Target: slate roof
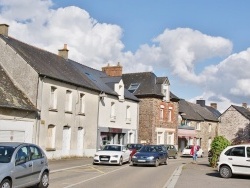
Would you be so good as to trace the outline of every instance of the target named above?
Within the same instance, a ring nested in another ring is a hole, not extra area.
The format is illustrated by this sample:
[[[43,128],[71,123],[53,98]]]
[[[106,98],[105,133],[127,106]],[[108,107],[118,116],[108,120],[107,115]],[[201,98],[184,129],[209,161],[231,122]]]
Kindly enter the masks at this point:
[[[128,89],[131,83],[138,83],[140,84],[133,94],[138,98],[146,96],[153,96],[162,98],[164,96],[161,91],[161,85],[165,82],[167,82],[169,85],[169,81],[167,77],[157,77],[154,73],[150,72],[142,72],[138,73],[131,73],[123,74],[122,77],[126,89],[127,88]],[[172,93],[170,91],[170,99],[178,101],[180,99]]]
[[[250,111],[247,109],[245,107],[232,105],[233,109],[234,108],[246,118],[250,120]]]
[[[118,96],[118,94],[111,88],[103,82],[103,78],[108,76],[104,72],[96,70],[68,59],[67,60],[62,57],[52,53],[30,45],[15,39],[11,37],[5,37],[2,35],[0,35],[0,38],[6,42],[10,46],[35,70],[40,76],[44,76],[78,86],[83,87],[99,92],[104,92],[108,94]],[[139,100],[135,97],[130,95],[125,92],[125,98],[135,100]]]
[[[179,102],[179,114],[185,119],[197,121],[211,121],[218,122],[218,117],[215,116],[212,112],[208,110],[206,106],[201,106],[200,104],[196,104],[189,102],[188,102],[183,99],[182,98]],[[185,115],[182,115],[183,114]]]
[[[31,102],[26,96],[26,95],[19,90],[13,83],[4,70],[0,64],[0,73],[1,77],[0,82],[0,107],[8,108],[12,108],[22,110],[33,111],[37,111],[37,110]]]

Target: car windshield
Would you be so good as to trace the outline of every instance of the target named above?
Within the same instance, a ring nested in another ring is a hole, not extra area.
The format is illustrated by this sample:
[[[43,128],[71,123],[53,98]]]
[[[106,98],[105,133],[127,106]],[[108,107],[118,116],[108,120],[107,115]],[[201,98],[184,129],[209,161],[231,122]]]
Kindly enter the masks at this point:
[[[107,145],[102,149],[105,151],[121,151],[121,146],[113,145]]]
[[[159,152],[160,151],[160,147],[158,146],[144,146],[138,151],[143,152]]]
[[[192,145],[188,145],[188,147],[187,145],[185,149],[191,149],[192,147]]]
[[[13,153],[15,149],[15,148],[8,146],[0,146],[0,163],[9,163],[11,159]]]
[[[127,145],[128,149],[134,149],[139,150],[142,146],[142,144],[129,144]]]

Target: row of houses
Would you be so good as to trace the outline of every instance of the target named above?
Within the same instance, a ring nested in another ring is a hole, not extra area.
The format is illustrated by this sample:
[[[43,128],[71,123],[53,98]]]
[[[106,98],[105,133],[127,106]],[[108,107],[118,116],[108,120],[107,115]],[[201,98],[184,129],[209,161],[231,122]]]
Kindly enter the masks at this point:
[[[135,143],[174,144],[181,150],[187,145],[195,142],[203,147],[204,151],[209,150],[212,139],[221,132],[219,128],[220,121],[225,121],[217,109],[215,103],[207,107],[204,100],[198,100],[196,104],[188,102],[179,98],[170,91],[170,83],[167,77],[158,77],[152,72],[131,73],[123,74],[122,67],[119,63],[114,66],[108,65],[100,71],[74,61],[68,58],[69,51],[66,45],[55,54],[22,42],[8,35],[8,25],[0,23],[0,124],[0,141],[22,141],[35,143],[43,147],[49,159],[78,156],[93,156],[96,151],[104,145],[110,143],[118,144]]]

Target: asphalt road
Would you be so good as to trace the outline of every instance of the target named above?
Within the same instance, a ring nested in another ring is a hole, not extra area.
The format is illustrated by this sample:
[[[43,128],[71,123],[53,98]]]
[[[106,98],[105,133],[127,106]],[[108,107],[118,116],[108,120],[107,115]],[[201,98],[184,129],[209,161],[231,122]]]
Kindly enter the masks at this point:
[[[157,167],[143,166],[133,166],[130,164],[124,164],[123,166],[109,165],[92,165],[92,158],[85,158],[81,159],[70,160],[72,159],[65,160],[51,161],[50,164],[51,171],[50,176],[50,188],[72,188],[70,187],[79,188],[114,188],[118,187],[127,188],[136,188],[140,187],[147,188],[163,188],[177,167],[188,162],[190,162],[191,158],[186,158],[170,159],[168,165],[161,165]]]

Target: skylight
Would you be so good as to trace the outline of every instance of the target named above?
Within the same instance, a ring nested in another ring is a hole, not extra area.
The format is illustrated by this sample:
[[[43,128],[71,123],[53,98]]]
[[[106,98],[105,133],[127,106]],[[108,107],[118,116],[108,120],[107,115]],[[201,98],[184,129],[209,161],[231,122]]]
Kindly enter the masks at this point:
[[[131,83],[128,89],[129,92],[134,93],[138,88],[140,84],[138,83]]]

